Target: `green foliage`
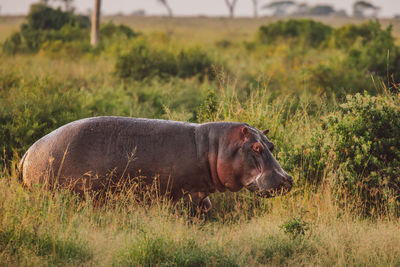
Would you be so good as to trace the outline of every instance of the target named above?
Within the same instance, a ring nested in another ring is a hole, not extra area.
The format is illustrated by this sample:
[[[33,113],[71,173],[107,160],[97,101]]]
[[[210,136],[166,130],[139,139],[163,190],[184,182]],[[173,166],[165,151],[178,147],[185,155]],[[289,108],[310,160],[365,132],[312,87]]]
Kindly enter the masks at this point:
[[[329,37],[332,31],[331,27],[322,23],[307,19],[290,19],[286,21],[282,20],[260,27],[257,34],[257,40],[264,44],[272,44],[289,39],[289,40],[293,41],[293,44],[302,44],[307,45],[312,47],[316,47],[320,46],[322,42],[326,41]]]
[[[115,66],[115,73],[119,78],[126,79],[131,79],[139,81],[157,76],[161,78],[165,78],[177,75],[177,67],[174,55],[168,52],[149,48],[147,44],[141,43],[134,45],[128,53],[121,54],[117,59]]]
[[[286,234],[290,235],[294,239],[300,236],[304,236],[309,229],[310,231],[310,226],[308,222],[304,221],[302,216],[294,218],[293,218],[283,223],[280,227]]]
[[[156,77],[164,79],[176,76],[182,78],[187,78],[196,76],[203,80],[205,77],[214,78],[212,71],[212,67],[214,63],[210,56],[199,48],[193,48],[185,50],[180,50],[177,54],[164,50],[153,48],[146,43],[140,42],[134,44],[130,51],[122,54],[118,56],[115,66],[115,73],[119,78],[126,79],[130,79],[140,81]]]
[[[120,252],[114,263],[117,265],[130,266],[205,266],[209,265],[226,266],[237,266],[233,257],[224,254],[222,250],[214,247],[206,247],[202,246],[192,238],[187,238],[177,241],[171,240],[165,237],[152,236],[149,234],[144,234],[140,237],[138,237],[132,245],[128,246]]]
[[[63,125],[71,121],[82,117],[84,113],[78,99],[78,95],[76,91],[64,85],[53,82],[47,79],[39,80],[40,79],[25,83],[19,83],[6,90],[0,92],[0,149],[5,151],[5,158],[9,160],[12,159],[13,153],[16,152],[21,155],[31,144],[54,129]]]
[[[348,193],[357,197],[361,198],[367,209],[372,208],[382,208],[394,199],[400,205],[400,141],[398,137],[400,133],[400,95],[373,96],[357,94],[353,96],[347,96],[347,102],[341,105],[338,113],[328,117],[328,128],[335,142],[333,150],[336,154],[336,160],[338,167],[339,179],[338,184],[345,187]]]
[[[0,265],[41,266],[153,265],[184,266],[281,266],[326,265],[395,266],[400,260],[399,209],[399,96],[390,94],[388,89],[379,90],[381,79],[387,80],[386,70],[378,73],[374,64],[379,63],[379,69],[387,62],[391,66],[395,53],[390,50],[389,61],[379,61],[388,56],[384,50],[393,46],[388,29],[381,30],[373,23],[369,26],[348,26],[355,32],[362,28],[357,38],[352,38],[353,33],[345,33],[310,46],[303,35],[284,35],[265,45],[254,42],[243,44],[242,33],[211,26],[213,30],[201,36],[202,31],[196,31],[196,42],[204,42],[204,50],[192,47],[193,28],[179,28],[166,32],[165,19],[158,25],[152,21],[151,28],[158,32],[135,38],[129,29],[110,23],[102,26],[102,43],[94,50],[89,48],[88,29],[76,23],[68,23],[56,29],[39,29],[27,28],[11,36],[3,46],[16,56],[0,55]],[[27,190],[17,180],[15,166],[28,147],[45,134],[64,124],[81,117],[112,115],[167,119],[198,122],[215,121],[241,121],[262,129],[271,129],[268,137],[275,145],[274,156],[295,181],[294,189],[286,196],[269,199],[260,198],[248,190],[211,194],[213,209],[208,219],[189,218],[189,210],[175,208],[153,199],[148,203],[138,202],[138,195],[133,193],[112,195],[100,206],[89,196],[84,200],[65,191],[46,191],[38,186]],[[134,57],[138,66],[128,60],[125,80],[112,74],[117,54]],[[233,73],[218,73],[218,79],[209,79],[214,58],[208,55],[217,55],[228,63]],[[39,55],[17,55],[21,51],[29,52],[30,47],[38,49]],[[307,207],[307,217],[296,216],[301,206]],[[373,214],[374,220],[358,220],[366,214]],[[364,89],[376,96],[354,94]],[[126,53],[131,46],[139,55]],[[24,34],[32,40],[28,48]],[[396,91],[399,85],[392,85],[390,90]],[[349,94],[348,101],[341,97]]]
[[[213,70],[213,65],[215,64],[211,57],[203,50],[197,47],[196,48],[192,48],[181,50],[176,57],[177,65],[177,76],[182,78],[186,78],[194,76],[198,76],[200,79],[204,79],[206,77],[212,80],[215,76]]]
[[[129,39],[135,37],[137,37],[139,34],[134,31],[129,27],[123,24],[116,25],[111,21],[101,25],[100,30],[100,37],[103,39],[121,38],[125,39]]]
[[[42,4],[31,5],[30,12],[26,18],[27,22],[21,25],[19,32],[13,34],[10,38],[6,40],[3,46],[3,50],[5,53],[14,54],[19,52],[28,53],[37,52],[45,42],[58,41],[67,42],[75,40],[88,41],[89,29],[90,24],[88,18],[81,16],[77,16],[69,12],[64,12],[59,9],[54,9]]]
[[[22,37],[20,33],[13,33],[4,43],[2,47],[3,51],[4,52],[10,54],[15,54],[19,51],[20,51],[22,44]]]
[[[400,65],[400,48],[395,44],[395,40],[392,34],[392,27],[390,24],[386,29],[382,29],[380,24],[378,21],[374,22],[369,22],[358,26],[354,25],[348,25],[334,30],[331,41],[335,47],[337,47],[348,50],[348,56],[345,63],[357,69],[361,72],[375,74],[383,77],[395,75],[395,81],[399,81],[400,77],[400,73],[399,69]]]
[[[400,81],[400,47],[396,45],[392,32],[392,27],[382,28],[379,22],[369,22],[359,25],[350,24],[334,29],[326,25],[308,20],[289,20],[275,22],[259,28],[256,38],[261,44],[268,44],[267,48],[256,43],[245,43],[247,50],[265,60],[272,56],[271,61],[276,65],[276,58],[283,58],[282,71],[286,70],[281,76],[289,76],[288,80],[278,80],[278,89],[287,81],[292,81],[301,76],[305,78],[301,82],[306,81],[315,93],[320,93],[342,100],[346,94],[358,93],[365,90],[373,94],[376,90],[376,86],[371,82],[371,78],[379,82],[384,81],[388,87]],[[291,87],[299,86],[300,80],[296,83],[287,85]],[[301,70],[290,76],[288,69],[292,71]],[[298,67],[295,63],[300,60],[302,64]],[[267,67],[275,68],[272,64]],[[274,77],[271,82],[273,87]],[[296,68],[292,69],[293,64]]]
[[[323,121],[322,127],[314,129],[308,140],[304,140],[304,144],[289,149],[284,156],[285,163],[289,168],[298,170],[305,182],[319,185],[331,177],[336,177],[332,182],[338,193],[336,197],[340,202],[344,195],[348,200],[358,205],[356,206],[367,213],[374,211],[384,213],[391,209],[400,210],[400,142],[398,136],[400,132],[400,95],[388,95],[372,96],[365,94],[347,95],[347,101],[339,106],[338,111],[330,113]]]
[[[196,118],[198,122],[203,122],[214,121],[216,118],[216,116],[218,109],[219,102],[216,94],[214,90],[209,89],[207,93],[206,97],[202,104],[198,107]]]
[[[90,28],[90,21],[88,17],[81,16],[77,16],[70,12],[64,12],[60,9],[54,9],[46,5],[42,4],[33,4],[26,18],[27,24],[31,29],[36,30],[59,30],[64,26],[68,24],[72,25],[76,25],[80,28]]]
[[[68,42],[64,42],[60,40],[53,41],[47,41],[43,43],[39,52],[40,55],[44,55],[50,58],[56,59],[57,58],[63,57],[71,59],[77,59],[81,57],[86,53],[90,52],[92,48],[89,43],[90,42],[72,41]]]
[[[57,264],[64,264],[68,262],[82,263],[90,259],[92,255],[83,245],[78,243],[73,240],[67,240],[57,239],[47,234],[40,234],[19,229],[5,229],[3,225],[0,230],[0,251],[5,254],[10,254],[11,256],[18,257],[19,251],[22,247],[36,255],[45,258],[50,258],[50,263]]]
[[[306,75],[307,79],[313,87],[315,87],[318,92],[325,94],[330,97],[338,99],[342,101],[347,94],[359,93],[365,90],[369,92],[376,92],[376,88],[372,82],[371,84],[371,76],[365,72],[354,66],[352,62],[347,62],[347,59],[332,57],[330,60],[310,66],[306,70]]]
[[[299,254],[306,254],[312,257],[316,254],[316,248],[306,240],[299,238],[284,238],[278,235],[271,235],[263,240],[259,240],[260,244],[258,249],[260,250],[259,255],[257,259],[257,263],[261,265],[285,266],[290,265],[289,261],[293,261]]]
[[[215,43],[216,47],[220,48],[221,49],[231,48],[230,47],[234,44],[230,41],[225,39],[221,39],[223,40],[220,40]]]
[[[316,128],[309,137],[309,139],[303,140],[303,142],[295,146],[289,147],[284,150],[281,156],[281,159],[284,163],[284,167],[290,170],[297,172],[300,178],[298,183],[305,183],[319,186],[322,182],[327,169],[327,165],[329,161],[328,146],[330,143],[327,142],[326,134],[320,128]]]

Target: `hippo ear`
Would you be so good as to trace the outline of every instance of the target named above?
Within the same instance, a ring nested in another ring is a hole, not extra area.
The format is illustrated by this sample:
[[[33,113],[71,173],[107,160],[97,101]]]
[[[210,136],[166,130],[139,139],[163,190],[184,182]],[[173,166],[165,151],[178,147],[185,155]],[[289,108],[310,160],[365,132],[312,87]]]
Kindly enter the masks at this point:
[[[249,128],[247,126],[243,126],[241,129],[241,138],[244,139],[248,137],[249,133]]]
[[[266,130],[265,131],[264,129],[263,134],[266,135],[271,131],[268,129]]]

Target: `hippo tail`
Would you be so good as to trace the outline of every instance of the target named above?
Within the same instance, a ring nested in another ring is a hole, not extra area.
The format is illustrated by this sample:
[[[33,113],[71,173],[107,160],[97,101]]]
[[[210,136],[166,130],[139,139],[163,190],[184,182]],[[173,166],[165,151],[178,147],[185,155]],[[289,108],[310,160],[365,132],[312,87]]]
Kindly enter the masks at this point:
[[[27,151],[22,158],[18,166],[17,171],[17,177],[19,182],[23,183],[23,165],[26,157],[28,153]]]

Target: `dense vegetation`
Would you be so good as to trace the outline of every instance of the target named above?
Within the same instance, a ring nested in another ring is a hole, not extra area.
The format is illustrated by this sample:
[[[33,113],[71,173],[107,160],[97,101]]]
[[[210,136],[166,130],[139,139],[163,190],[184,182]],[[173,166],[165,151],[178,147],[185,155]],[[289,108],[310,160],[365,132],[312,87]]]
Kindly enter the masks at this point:
[[[310,20],[288,20],[265,24],[249,39],[219,38],[211,42],[199,42],[193,46],[164,31],[162,25],[148,33],[109,21],[101,25],[101,44],[95,48],[89,46],[89,23],[87,18],[41,5],[34,5],[24,23],[2,43],[0,58],[0,223],[0,262],[28,265],[149,265],[188,266],[211,265],[225,266],[266,265],[400,265],[400,187],[400,49],[390,27],[383,28],[378,21],[334,27]],[[34,141],[63,124],[80,118],[99,115],[115,115],[170,119],[196,122],[217,121],[242,121],[263,129],[271,129],[269,137],[276,144],[274,154],[287,171],[295,177],[296,187],[286,198],[261,199],[245,191],[235,194],[213,194],[214,211],[209,219],[189,218],[185,212],[168,202],[155,199],[138,203],[132,192],[109,196],[108,205],[96,206],[90,197],[84,202],[69,192],[51,193],[39,187],[27,191],[18,183],[15,169],[19,159]]]

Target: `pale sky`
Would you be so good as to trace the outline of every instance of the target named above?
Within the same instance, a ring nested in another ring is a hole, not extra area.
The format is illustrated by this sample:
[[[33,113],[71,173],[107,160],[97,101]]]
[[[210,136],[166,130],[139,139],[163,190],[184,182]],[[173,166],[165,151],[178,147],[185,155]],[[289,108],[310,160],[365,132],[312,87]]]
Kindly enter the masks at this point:
[[[168,0],[169,3],[175,15],[180,16],[200,15],[217,16],[226,16],[228,12],[225,4],[225,0]],[[144,9],[148,15],[166,15],[165,8],[154,0],[102,0],[102,13],[107,14],[120,13],[129,14],[134,11],[140,9]],[[27,14],[30,4],[37,2],[39,0],[0,0],[0,7],[1,5],[0,15],[11,14]],[[379,17],[393,17],[394,14],[400,14],[400,0],[372,0],[369,2],[381,7]],[[355,0],[300,0],[296,2],[306,2],[310,5],[317,4],[328,4],[332,5],[337,9],[344,9],[351,15],[351,8]],[[235,11],[236,16],[252,16],[253,6],[251,0],[238,0]],[[94,4],[94,0],[75,0],[74,5],[79,13],[87,13],[88,9],[91,9]],[[259,0],[259,7],[272,1],[270,0]]]

